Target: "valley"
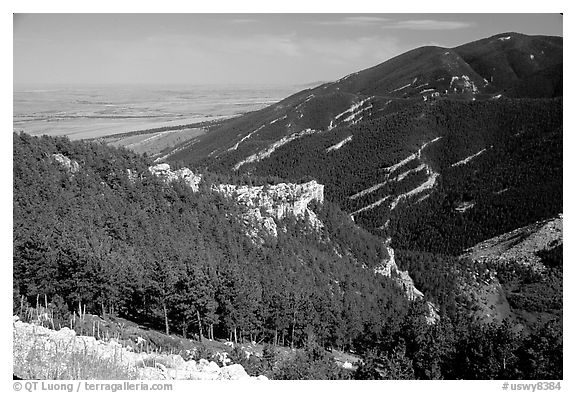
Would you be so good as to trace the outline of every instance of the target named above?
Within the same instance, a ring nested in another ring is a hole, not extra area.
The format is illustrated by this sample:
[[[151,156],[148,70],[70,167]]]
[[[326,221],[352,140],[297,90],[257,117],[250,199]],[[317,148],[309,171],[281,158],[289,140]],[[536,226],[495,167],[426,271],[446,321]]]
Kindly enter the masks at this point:
[[[194,337],[194,347],[230,345],[227,352],[242,369],[241,377],[291,379],[562,379],[563,301],[563,157],[562,38],[505,33],[451,48],[428,46],[411,50],[377,65],[235,115],[202,122],[171,125],[84,140],[13,133],[14,211],[14,314],[25,320],[27,309],[38,313],[41,296],[54,324],[68,325],[87,312],[94,318],[117,318],[139,325],[138,335],[159,335],[179,357],[175,368],[197,378],[209,360],[188,365],[187,348],[172,343]],[[139,358],[143,366],[130,372],[161,373]],[[205,378],[225,379],[225,364]],[[239,348],[245,345],[259,354],[245,359]]]

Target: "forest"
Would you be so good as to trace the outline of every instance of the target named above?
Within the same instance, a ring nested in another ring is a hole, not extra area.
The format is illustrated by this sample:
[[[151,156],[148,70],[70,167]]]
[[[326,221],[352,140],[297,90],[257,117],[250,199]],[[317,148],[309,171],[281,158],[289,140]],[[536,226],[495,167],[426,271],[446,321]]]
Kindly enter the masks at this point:
[[[250,337],[300,346],[311,331],[324,346],[350,347],[365,331],[376,332],[392,320],[403,315],[407,302],[392,280],[374,274],[361,266],[374,266],[387,253],[378,239],[357,227],[334,205],[323,206],[319,212],[329,231],[322,239],[306,229],[303,220],[287,220],[278,237],[269,239],[263,246],[254,244],[245,234],[239,206],[206,188],[196,194],[183,184],[165,184],[148,173],[146,160],[126,150],[116,150],[97,143],[71,142],[65,139],[35,138],[22,134],[14,136],[14,288],[16,300],[22,295],[31,302],[38,294],[62,298],[71,311],[80,304],[93,314],[117,313],[137,320],[153,320],[167,332],[191,333],[239,339]],[[73,175],[49,158],[57,151],[79,162],[82,169]],[[349,251],[351,256],[337,257],[334,247]],[[127,175],[127,168],[141,175],[131,182]],[[344,239],[335,245],[328,237]]]
[[[295,181],[306,176],[314,178],[324,185],[326,198],[350,213],[388,194],[398,194],[417,186],[423,181],[422,174],[416,174],[399,183],[391,183],[362,199],[351,200],[350,196],[386,180],[383,169],[399,162],[413,153],[425,143],[438,137],[443,138],[428,146],[422,154],[422,160],[439,174],[434,190],[423,203],[404,203],[391,213],[386,204],[358,215],[357,223],[382,237],[393,236],[395,247],[456,255],[480,241],[557,214],[562,211],[562,98],[546,99],[503,99],[472,102],[440,100],[432,104],[416,104],[389,115],[354,125],[303,137],[279,148],[267,159],[243,167],[243,171],[259,177],[271,176]],[[328,147],[350,135],[353,139],[336,152],[325,152]],[[465,165],[452,167],[454,163],[483,149],[484,153]],[[462,214],[454,208],[462,202],[474,202],[474,208]],[[213,164],[216,172],[226,172],[223,159]],[[378,230],[389,218],[391,224],[386,231]]]
[[[393,280],[373,273],[372,268],[388,255],[381,239],[359,227],[331,201],[313,207],[325,226],[322,232],[311,230],[305,220],[288,218],[277,224],[285,230],[257,245],[247,236],[240,206],[216,193],[205,182],[197,194],[181,182],[164,183],[147,172],[151,159],[95,142],[71,141],[65,138],[33,137],[22,133],[13,135],[14,178],[13,215],[13,288],[15,313],[24,301],[33,305],[37,296],[46,296],[64,318],[79,307],[98,315],[117,315],[181,337],[263,341],[271,345],[291,346],[300,350],[293,361],[269,366],[277,379],[319,379],[342,378],[373,379],[562,379],[562,334],[561,317],[522,331],[509,324],[481,324],[474,320],[455,296],[450,296],[452,271],[439,269],[429,298],[442,306],[438,324],[426,324],[424,302],[409,302]],[[332,348],[354,352],[364,359],[355,373],[344,374],[334,368],[328,351]],[[57,152],[78,162],[81,169],[73,174],[52,159]],[[546,256],[552,265],[558,255]]]

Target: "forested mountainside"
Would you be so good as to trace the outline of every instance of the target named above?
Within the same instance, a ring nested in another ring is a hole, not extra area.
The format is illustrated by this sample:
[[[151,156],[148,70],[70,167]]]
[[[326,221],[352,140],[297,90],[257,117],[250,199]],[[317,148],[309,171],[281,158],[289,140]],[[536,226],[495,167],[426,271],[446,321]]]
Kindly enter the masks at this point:
[[[405,295],[393,280],[373,273],[373,267],[388,255],[381,241],[357,227],[334,204],[318,204],[317,214],[324,223],[324,231],[312,230],[305,220],[287,217],[277,225],[285,229],[257,244],[247,235],[241,207],[234,201],[206,188],[196,193],[183,182],[164,183],[149,172],[147,160],[125,150],[117,150],[93,143],[70,142],[66,139],[36,138],[21,134],[14,137],[14,294],[32,301],[38,294],[60,299],[71,310],[81,304],[94,313],[115,312],[138,320],[150,319],[167,329],[185,334],[191,330],[198,331],[197,318],[201,319],[203,331],[219,336],[249,335],[270,340],[274,336],[299,346],[311,332],[326,346],[352,347],[361,336],[378,332],[403,320],[409,308]],[[76,164],[70,169],[56,160],[54,154],[61,154]]]
[[[261,177],[276,177],[297,181],[311,177],[325,185],[325,197],[355,218],[358,224],[383,237],[392,237],[395,248],[444,253],[456,256],[478,242],[562,212],[562,38],[506,33],[451,49],[432,47],[418,48],[374,67],[321,86],[298,93],[275,105],[224,123],[195,140],[168,153],[168,161],[174,164],[210,169],[219,173],[249,174]]]
[[[459,46],[455,50],[480,76],[487,80],[499,90],[507,92],[517,86],[532,87],[530,95],[513,95],[517,97],[553,97],[562,95],[562,72],[563,42],[562,37],[544,36],[530,36],[514,33],[506,33]],[[541,80],[535,80],[535,75],[540,75]]]
[[[454,311],[445,307],[454,307],[460,303],[467,303],[472,314],[476,319],[487,321],[507,321],[519,327],[530,327],[539,321],[554,321],[561,322],[563,305],[562,297],[563,291],[562,279],[563,275],[562,257],[563,241],[563,224],[561,216],[537,222],[476,244],[457,257],[444,254],[409,250],[397,250],[395,257],[400,268],[409,271],[417,287],[424,291],[430,300],[442,306],[440,313],[454,315]]]
[[[183,161],[189,166],[204,164],[240,169],[250,163],[265,158],[267,152],[273,155],[273,142],[280,143],[276,149],[296,138],[317,132],[329,138],[334,130],[385,116],[418,102],[428,102],[441,99],[477,101],[510,97],[550,98],[562,95],[562,37],[530,36],[514,33],[504,33],[454,48],[424,47],[415,49],[368,69],[351,74],[337,81],[299,92],[274,105],[225,122],[210,129],[209,133],[166,152],[170,161]]]
[[[311,226],[307,217],[286,216],[277,222],[278,233],[256,241],[246,230],[245,209],[233,198],[227,197],[202,180],[196,192],[184,179],[167,182],[149,172],[151,161],[126,150],[111,148],[98,143],[72,142],[64,138],[36,137],[14,134],[14,308],[21,307],[22,299],[33,304],[38,295],[45,295],[57,314],[64,315],[79,307],[100,315],[112,313],[181,335],[200,333],[198,319],[204,336],[238,339],[242,337],[300,347],[312,339],[327,348],[334,347],[358,352],[365,361],[352,376],[360,379],[399,378],[562,378],[561,326],[556,319],[537,325],[530,331],[518,331],[511,323],[500,325],[480,323],[468,311],[469,299],[431,297],[441,305],[440,318],[435,324],[426,320],[427,304],[417,299],[409,301],[392,273],[390,277],[373,272],[390,254],[382,240],[357,227],[336,205],[326,201],[311,206],[323,228]],[[307,361],[303,360],[298,372],[286,368],[284,377],[296,379]],[[339,374],[315,374],[315,378],[336,378]],[[442,288],[452,277],[444,274]],[[469,271],[475,272],[475,264],[467,264]]]
[[[454,48],[426,47],[415,49],[371,68],[351,74],[337,81],[303,91],[265,109],[214,126],[203,136],[164,153],[163,159],[175,165],[209,169],[223,176],[255,176],[259,178],[281,178],[296,182],[314,179],[325,185],[325,197],[351,216],[358,225],[389,241],[396,254],[397,265],[411,274],[417,287],[453,321],[464,303],[472,310],[467,316],[485,322],[502,322],[525,327],[534,333],[542,321],[561,322],[561,269],[556,266],[536,272],[514,264],[498,265],[489,258],[473,259],[467,252],[484,242],[555,217],[562,213],[563,75],[562,37],[529,36],[515,33],[504,33]],[[542,260],[554,259],[561,266],[561,246],[541,249]],[[554,287],[550,292],[542,289],[548,285]]]
[[[511,310],[522,324],[529,325],[535,321],[540,320],[562,319],[563,309],[563,216],[559,216],[547,220],[543,220],[482,242],[467,250],[463,257],[472,260],[477,265],[486,267],[486,271],[493,271],[501,284]]]

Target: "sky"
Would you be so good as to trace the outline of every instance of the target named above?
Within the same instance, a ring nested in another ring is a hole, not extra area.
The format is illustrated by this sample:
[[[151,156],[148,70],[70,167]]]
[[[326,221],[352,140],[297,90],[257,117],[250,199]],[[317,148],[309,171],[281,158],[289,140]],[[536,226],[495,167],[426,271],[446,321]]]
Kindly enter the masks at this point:
[[[15,85],[52,83],[61,84],[304,84],[334,80],[348,74],[377,64],[416,47],[427,45],[450,47],[505,32],[562,36],[562,16],[558,14],[372,14],[15,14],[13,21],[13,81]]]

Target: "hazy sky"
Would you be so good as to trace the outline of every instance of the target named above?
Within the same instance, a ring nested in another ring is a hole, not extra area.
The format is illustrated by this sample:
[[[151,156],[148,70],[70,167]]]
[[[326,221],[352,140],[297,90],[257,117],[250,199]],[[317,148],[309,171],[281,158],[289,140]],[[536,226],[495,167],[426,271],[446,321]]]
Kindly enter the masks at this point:
[[[298,84],[332,80],[379,63],[413,48],[424,45],[436,45],[450,47],[503,32],[513,31],[527,34],[562,35],[562,17],[558,14],[186,14],[15,14],[14,19],[14,83],[163,83],[167,84],[260,83]]]

